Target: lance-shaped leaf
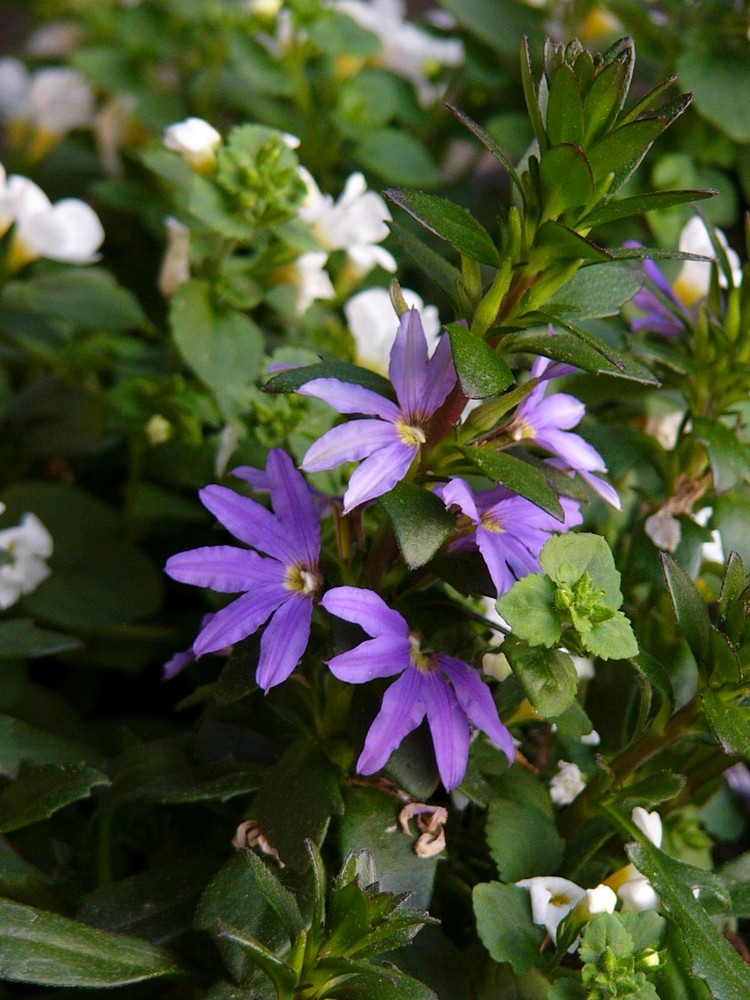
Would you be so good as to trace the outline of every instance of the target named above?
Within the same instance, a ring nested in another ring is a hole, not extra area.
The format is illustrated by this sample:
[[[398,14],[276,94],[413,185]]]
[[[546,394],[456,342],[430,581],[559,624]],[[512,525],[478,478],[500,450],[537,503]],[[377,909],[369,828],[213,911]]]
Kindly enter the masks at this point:
[[[547,482],[541,471],[525,462],[508,454],[483,447],[468,447],[461,450],[472,464],[487,477],[529,500],[561,522],[565,517],[558,498]]]
[[[521,73],[524,96],[532,127],[540,150],[546,149],[548,144],[543,117],[534,83],[528,40],[525,36],[521,43]]]
[[[593,197],[594,187],[591,169],[584,153],[578,146],[570,144],[563,144],[550,147],[541,156],[539,166],[544,215],[550,217],[559,216],[569,209],[588,204]]]
[[[584,142],[587,146],[601,137],[614,122],[626,99],[632,73],[633,57],[631,44],[631,51],[610,62],[599,71],[584,98],[583,107],[585,121]]]
[[[516,334],[509,334],[504,341],[504,346],[507,351],[521,351],[537,354],[570,364],[590,372],[608,374],[633,380],[647,385],[659,385],[658,381],[645,366],[629,359],[624,355],[601,343],[600,350],[589,342],[596,339],[589,334],[583,339],[574,333],[559,330],[552,335],[530,331]],[[571,324],[566,321],[566,327],[570,330]]]
[[[701,200],[715,196],[719,192],[713,189],[686,189],[682,190],[652,192],[604,202],[597,206],[581,220],[581,225],[592,227],[620,219],[643,215],[649,211],[666,209],[675,205]]]
[[[462,391],[469,399],[482,399],[496,395],[501,392],[514,381],[514,376],[505,361],[480,337],[472,333],[462,324],[454,323],[447,326],[447,330],[450,337],[453,359]]]
[[[699,900],[694,899],[693,888],[703,891],[703,881],[710,875],[673,859],[647,842],[627,845],[626,849],[633,864],[651,881],[681,932],[682,937],[688,949],[693,973],[705,981],[716,1000],[746,1000],[748,993],[748,968],[711,920]]]
[[[569,316],[572,320],[579,321],[616,315],[624,304],[631,300],[643,285],[643,272],[630,266],[608,263],[581,267],[545,304],[543,310]]]
[[[93,788],[109,784],[109,778],[104,774],[83,764],[64,763],[38,766],[25,766],[14,781],[0,789],[0,832],[8,832],[48,818],[60,809],[91,794]]]
[[[160,977],[182,975],[185,971],[168,951],[137,938],[108,933],[56,914],[0,899],[0,954],[2,958],[2,978],[12,981],[59,987],[116,987]]]
[[[584,108],[577,79],[573,69],[566,65],[561,65],[552,75],[549,87],[546,118],[547,135],[552,146],[570,143],[580,147],[583,139],[584,129]]]
[[[706,606],[690,576],[672,557],[665,553],[661,553],[660,558],[667,585],[675,612],[679,629],[700,666],[707,667],[711,650],[710,620]]]
[[[268,380],[263,387],[263,391],[273,393],[283,393],[294,392],[307,382],[321,378],[333,378],[348,383],[360,385],[390,399],[395,399],[395,394],[391,383],[381,375],[369,370],[347,362],[326,359],[317,364],[303,366],[280,372]]]
[[[220,921],[218,931],[218,939],[237,945],[252,961],[259,968],[271,979],[280,996],[290,995],[297,985],[298,977],[294,969],[281,959],[261,942],[251,937],[241,929],[232,926],[224,921]]]
[[[534,258],[539,258],[544,264],[551,261],[574,260],[600,262],[609,260],[612,256],[609,252],[583,237],[572,229],[553,219],[549,219],[540,226],[537,233],[532,254]]]
[[[36,626],[31,619],[13,619],[0,622],[0,658],[32,658],[50,655],[67,650],[79,648],[81,644],[80,640],[65,634]]]
[[[468,315],[470,308],[464,287],[461,272],[405,227],[395,222],[391,222],[390,226],[404,250],[416,265],[450,300],[458,315]]]
[[[394,489],[378,498],[390,521],[403,556],[409,568],[414,569],[428,562],[455,528],[454,519],[446,510],[441,500],[432,493],[413,483],[401,482]]]
[[[479,125],[463,112],[451,104],[445,105],[458,119],[461,123],[473,133],[502,165],[515,185],[525,202],[525,190],[517,171],[508,156],[495,140],[484,131]]]
[[[406,191],[399,189],[390,189],[385,191],[386,196],[395,204],[402,208],[426,228],[458,250],[461,255],[479,263],[497,266],[500,261],[498,250],[489,234],[471,214],[468,210],[446,198],[417,191]]]

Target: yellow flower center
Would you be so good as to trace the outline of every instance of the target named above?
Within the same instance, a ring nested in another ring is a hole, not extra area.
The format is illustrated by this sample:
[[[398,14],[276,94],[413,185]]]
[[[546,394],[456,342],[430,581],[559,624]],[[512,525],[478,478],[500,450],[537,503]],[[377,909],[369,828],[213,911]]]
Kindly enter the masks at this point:
[[[501,524],[496,518],[489,514],[484,514],[481,518],[481,522],[482,526],[487,532],[500,534],[505,530]]]
[[[322,578],[316,568],[309,568],[302,564],[295,564],[287,569],[285,577],[284,585],[288,590],[306,596],[314,596],[320,591],[322,584]]]
[[[397,431],[403,443],[412,446],[418,447],[426,442],[426,437],[424,432],[420,427],[407,424],[402,421],[397,421],[395,425]]]
[[[432,656],[423,652],[421,648],[421,637],[418,632],[411,632],[409,636],[410,650],[410,657],[412,665],[422,673],[429,673],[434,667],[434,662]]]
[[[513,423],[511,430],[511,436],[513,440],[518,441],[526,439],[533,439],[536,435],[535,429],[525,419],[519,419]]]

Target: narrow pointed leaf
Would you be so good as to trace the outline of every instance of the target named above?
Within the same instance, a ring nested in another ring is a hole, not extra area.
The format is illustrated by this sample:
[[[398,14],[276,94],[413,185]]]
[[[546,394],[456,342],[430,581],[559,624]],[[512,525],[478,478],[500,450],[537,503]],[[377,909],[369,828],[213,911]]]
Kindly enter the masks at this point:
[[[700,666],[708,666],[711,648],[710,621],[706,606],[690,576],[667,553],[661,553],[662,567],[675,612],[679,629]]]
[[[533,254],[542,256],[545,262],[556,260],[582,260],[598,262],[606,261],[612,256],[609,252],[583,237],[572,229],[555,220],[549,219],[540,226],[536,236]]]
[[[264,862],[250,850],[245,856],[252,870],[261,893],[267,902],[283,923],[292,940],[305,929],[305,923],[295,896],[286,888]]]
[[[551,217],[558,216],[568,210],[588,203],[593,196],[593,178],[591,169],[584,153],[579,146],[571,144],[554,145],[542,154],[540,160],[540,179],[544,203],[544,213]]]
[[[558,497],[550,487],[540,470],[509,454],[482,447],[467,447],[461,450],[472,464],[487,477],[529,500],[561,522],[564,516]]]
[[[611,201],[599,205],[581,221],[589,228],[623,218],[642,215],[652,210],[662,210],[680,204],[706,199],[719,193],[713,189],[686,189],[682,190],[652,192]]]
[[[260,942],[248,936],[240,930],[220,921],[218,937],[222,940],[230,941],[240,947],[252,960],[274,983],[279,991],[288,993],[294,989],[297,983],[297,975],[294,970]]]
[[[500,393],[514,381],[514,376],[505,361],[481,338],[472,333],[462,324],[452,323],[447,328],[450,337],[453,359],[462,391],[469,399],[483,399]]]
[[[263,387],[263,391],[273,393],[283,393],[294,392],[307,382],[320,378],[333,378],[345,382],[360,385],[393,400],[395,396],[393,388],[388,380],[376,373],[347,362],[336,360],[322,360],[320,363],[287,370],[274,375]]]
[[[448,296],[458,315],[468,315],[470,306],[464,290],[462,276],[459,270],[449,263],[444,258],[416,236],[410,230],[396,222],[391,222],[390,227],[404,250],[421,271]]]
[[[619,121],[619,125],[630,123],[643,116],[644,112],[669,90],[672,85],[677,82],[678,78],[676,75],[668,78],[662,81],[642,98],[622,116]]]
[[[545,311],[552,309],[558,313],[562,310],[574,320],[579,321],[617,315],[622,306],[633,298],[643,285],[643,271],[628,265],[615,265],[609,262],[605,265],[592,265],[580,268],[545,304]]]
[[[572,68],[563,63],[552,75],[548,97],[546,123],[549,142],[553,147],[562,143],[571,143],[578,146],[582,143],[584,131],[584,108],[576,77]]]
[[[587,145],[597,140],[613,123],[625,100],[629,85],[632,60],[616,59],[611,62],[598,73],[583,101],[583,111],[585,118],[585,141]]]
[[[528,40],[525,36],[521,43],[521,73],[524,95],[532,127],[541,151],[546,149],[548,144],[544,123],[534,83]]]
[[[750,707],[724,703],[711,688],[705,688],[701,696],[706,717],[713,732],[726,753],[750,757]]]
[[[609,133],[587,150],[587,156],[595,182],[599,182],[609,174],[614,174],[614,180],[610,189],[617,190],[638,166],[655,140],[667,126],[667,122],[657,117],[639,120],[619,127]]]
[[[643,365],[607,348],[609,354],[617,358],[617,365],[605,357],[603,351],[598,350],[571,332],[559,331],[552,336],[532,332],[508,335],[504,342],[504,346],[507,351],[521,351],[537,354],[570,364],[590,372],[607,374],[633,380],[644,384],[658,386],[659,382],[651,372]]]
[[[460,254],[476,262],[496,266],[500,261],[498,250],[489,234],[471,214],[468,210],[446,198],[417,191],[407,191],[399,189],[390,189],[385,191],[386,196],[394,203],[406,211],[426,228],[455,248]]]
[[[447,108],[453,113],[464,126],[472,132],[502,165],[525,201],[525,191],[517,170],[508,156],[495,140],[484,131],[479,125],[463,112],[451,104],[446,104]]]

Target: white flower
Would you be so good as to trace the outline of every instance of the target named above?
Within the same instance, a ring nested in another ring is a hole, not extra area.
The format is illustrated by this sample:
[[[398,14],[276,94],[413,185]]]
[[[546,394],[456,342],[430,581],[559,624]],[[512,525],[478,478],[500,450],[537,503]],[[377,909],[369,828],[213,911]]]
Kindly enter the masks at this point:
[[[711,264],[706,262],[687,260],[683,265],[673,285],[673,290],[679,299],[687,305],[691,305],[697,300],[707,294],[710,284]],[[681,232],[679,242],[679,251],[711,257],[715,256],[708,232],[702,218],[695,216],[690,219]],[[725,250],[732,272],[732,281],[735,286],[741,284],[742,272],[740,260],[736,252],[729,247],[725,236],[721,230],[715,230],[719,242]],[[724,288],[727,284],[726,277],[720,272],[719,282]]]
[[[590,917],[603,913],[609,914],[613,913],[617,902],[617,897],[614,891],[608,885],[600,884],[594,888],[586,890],[586,913]]]
[[[10,257],[11,265],[17,267],[39,257],[67,263],[89,263],[97,259],[97,252],[104,238],[104,232],[98,217],[91,207],[78,199],[62,199],[53,205],[42,190],[30,179],[14,174],[0,190],[0,226],[15,223]]]
[[[591,658],[574,655],[571,654],[571,659],[575,668],[577,676],[579,680],[592,680],[595,676],[595,669],[594,662]]]
[[[51,58],[58,57],[62,58],[71,54],[78,46],[82,39],[82,33],[80,27],[72,21],[55,21],[41,26],[34,31],[27,41],[25,48],[28,54],[39,57]]]
[[[216,151],[222,140],[219,132],[205,120],[195,117],[191,117],[181,122],[170,125],[166,128],[163,138],[163,144],[167,149],[180,153],[188,165],[197,172],[210,173],[215,165]]]
[[[53,553],[53,539],[41,521],[32,513],[27,513],[22,516],[21,525],[0,531],[0,549],[9,560],[0,566],[0,608],[5,609],[17,602],[21,596],[32,592],[51,572],[45,561]]]
[[[662,508],[655,513],[649,516],[644,523],[644,531],[649,538],[658,548],[671,553],[675,552],[681,540],[681,524],[667,508]]]
[[[516,885],[529,890],[533,923],[544,926],[555,944],[557,939],[557,928],[561,922],[582,899],[586,898],[586,891],[575,883],[563,878],[552,876],[539,876],[518,881]]]
[[[263,20],[273,20],[278,14],[283,4],[283,0],[247,0],[246,7],[248,11]]]
[[[26,106],[27,96],[30,84],[30,75],[24,64],[16,58],[12,57],[0,58],[0,114],[6,119],[15,119],[23,117],[24,110]]]
[[[38,129],[58,137],[73,129],[92,125],[94,119],[95,105],[94,95],[88,83],[76,70],[65,67],[55,67],[42,69],[33,74],[27,96],[27,111],[26,116]]]
[[[674,449],[677,443],[679,431],[683,423],[684,415],[683,411],[674,411],[667,413],[647,416],[644,431],[654,437],[665,450],[670,451]]]
[[[459,66],[463,61],[464,56],[463,45],[459,40],[438,38],[405,20],[405,5],[402,0],[337,0],[335,7],[349,16],[363,27],[377,35],[381,39],[382,49],[380,54],[382,65],[409,80],[415,87],[420,103],[424,106],[430,105],[443,95],[444,86],[430,82],[435,70],[442,66]]]
[[[389,232],[386,222],[391,216],[382,198],[374,192],[368,191],[364,176],[360,173],[353,174],[348,178],[343,192],[336,203],[330,195],[323,195],[312,176],[304,167],[299,167],[299,173],[307,188],[307,193],[299,212],[300,218],[311,227],[318,241],[328,251],[345,250],[357,276],[362,277],[378,265],[391,272],[396,271],[396,261],[390,253],[376,244],[386,238]]]
[[[717,528],[711,531],[711,541],[704,543],[701,548],[702,560],[723,564],[725,559],[722,536]],[[705,527],[713,514],[713,508],[709,507],[702,508],[693,515],[693,520],[700,525]]]
[[[235,427],[227,423],[219,434],[218,445],[214,461],[214,473],[217,478],[221,478],[225,473],[230,459],[237,449],[239,444],[239,436]]]
[[[329,276],[324,268],[328,255],[324,252],[310,252],[302,255],[291,265],[283,270],[283,278],[287,280],[297,288],[297,298],[296,311],[298,315],[304,314],[315,299],[331,299],[336,295]]]
[[[149,443],[153,446],[157,446],[164,443],[169,440],[173,432],[173,428],[171,422],[161,414],[156,413],[152,415],[146,425],[145,432]]]
[[[559,760],[558,765],[558,773],[551,778],[549,785],[549,792],[552,802],[558,805],[567,805],[575,799],[585,787],[585,782],[580,768],[574,763]]]
[[[390,353],[394,341],[398,323],[388,290],[380,286],[359,292],[346,302],[344,309],[349,329],[355,342],[357,363],[380,373],[387,373]],[[402,288],[401,293],[408,307],[417,309],[420,313],[430,356],[438,343],[441,326],[437,308],[431,305],[426,306],[417,292]]]
[[[648,879],[631,863],[623,869],[618,880],[617,896],[623,901],[623,909],[644,910],[657,909],[660,900]],[[641,807],[635,807],[631,813],[631,820],[653,845],[659,848],[662,842],[663,830],[661,818],[657,811],[649,812]]]
[[[95,118],[93,126],[97,146],[105,171],[112,176],[122,176],[123,166],[120,151],[126,144],[128,130],[133,122],[137,101],[135,95],[124,93],[117,93],[102,104]]]
[[[171,216],[165,219],[168,240],[158,280],[158,286],[161,293],[166,297],[172,296],[180,286],[188,281],[190,277],[190,228]]]
[[[639,806],[633,809],[631,813],[631,820],[644,834],[650,842],[658,848],[661,847],[663,832],[662,822],[659,813],[655,811],[650,812]]]

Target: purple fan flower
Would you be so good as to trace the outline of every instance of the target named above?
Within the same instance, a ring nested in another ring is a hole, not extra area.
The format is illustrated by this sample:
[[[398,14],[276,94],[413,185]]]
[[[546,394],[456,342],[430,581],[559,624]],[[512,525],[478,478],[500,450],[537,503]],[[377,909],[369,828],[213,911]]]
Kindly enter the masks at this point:
[[[632,299],[633,304],[645,314],[634,318],[630,322],[631,329],[634,333],[643,331],[656,333],[671,339],[681,336],[694,318],[694,311],[687,309],[678,297],[658,266],[652,260],[643,260],[642,265],[646,279],[653,287],[643,286]],[[624,246],[637,246],[641,245],[630,241]]]
[[[553,532],[566,530],[581,523],[582,519],[577,501],[562,496],[560,501],[565,517],[562,523],[529,501],[501,487],[473,494],[466,480],[455,478],[435,491],[448,507],[456,505],[476,529],[453,544],[454,550],[476,545],[487,567],[498,597],[504,593],[519,579],[529,574],[540,572],[539,557],[542,548]]]
[[[471,723],[486,733],[502,750],[512,764],[515,754],[512,737],[500,720],[490,692],[477,671],[464,662],[442,653],[423,652],[420,646],[421,639],[400,614],[390,608],[372,591],[345,586],[328,591],[320,602],[331,614],[359,625],[372,637],[351,650],[334,657],[327,663],[335,676],[349,683],[363,683],[375,678],[402,674],[386,691],[381,708],[368,733],[357,767],[360,773],[371,774],[381,769],[406,735],[417,727],[426,716],[431,731],[440,778],[448,791],[461,783],[467,766]]]
[[[312,472],[329,469],[349,461],[364,460],[352,475],[344,497],[344,510],[346,514],[355,507],[387,492],[403,479],[426,440],[426,424],[452,391],[457,379],[448,338],[441,339],[432,357],[428,359],[428,348],[420,317],[416,309],[409,309],[401,319],[390,356],[389,374],[398,400],[398,405],[369,389],[332,378],[313,379],[297,390],[302,394],[321,399],[342,413],[363,414],[375,419],[360,419],[332,428],[310,447],[301,466],[305,471]]]
[[[243,594],[210,618],[197,637],[192,648],[196,656],[222,649],[257,631],[270,618],[261,640],[256,680],[265,691],[285,680],[294,670],[308,643],[314,599],[323,584],[318,569],[320,546],[320,523],[311,491],[285,451],[276,448],[269,453],[266,470],[274,514],[254,501],[217,484],[201,490],[201,501],[233,535],[256,551],[228,545],[204,547],[171,556],[165,569],[175,580],[225,593]]]
[[[547,357],[537,357],[532,366],[531,376],[543,379],[529,394],[519,406],[513,419],[507,427],[507,432],[517,441],[532,441],[540,447],[548,451],[559,460],[561,468],[579,474],[595,492],[617,509],[621,506],[617,492],[610,484],[594,473],[606,471],[606,466],[600,454],[579,435],[570,432],[581,420],[585,412],[585,405],[570,394],[554,393],[545,397],[546,389],[545,372],[552,363]]]

